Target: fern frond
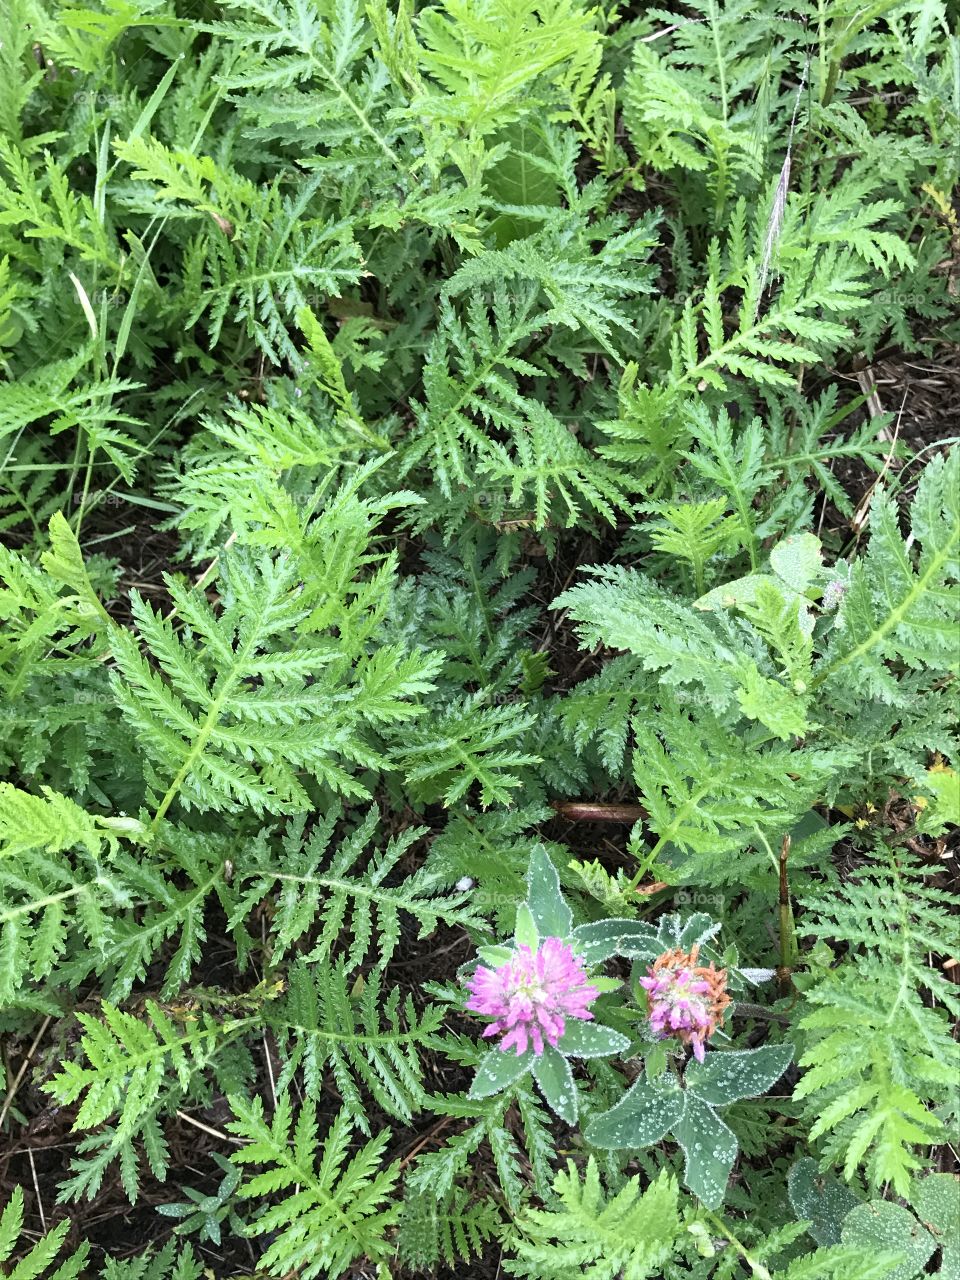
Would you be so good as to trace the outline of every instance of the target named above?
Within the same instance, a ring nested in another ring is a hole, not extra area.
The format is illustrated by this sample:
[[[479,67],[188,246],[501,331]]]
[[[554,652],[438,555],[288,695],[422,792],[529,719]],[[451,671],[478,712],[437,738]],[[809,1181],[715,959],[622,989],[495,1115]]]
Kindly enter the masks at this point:
[[[579,443],[568,428],[543,405],[530,405],[525,432],[514,437],[514,454],[494,440],[490,444],[491,458],[478,464],[479,477],[496,492],[501,490],[511,511],[524,513],[532,501],[534,528],[543,529],[554,523],[563,527],[572,527],[582,516],[581,502],[611,525],[616,523],[617,511],[629,513],[632,507],[622,473],[599,460]]]
[[[186,809],[236,811],[244,806],[262,812],[306,811],[312,805],[298,774],[306,772],[339,792],[362,796],[366,790],[343,766],[382,767],[385,760],[365,738],[363,726],[418,713],[406,699],[427,687],[436,662],[386,651],[361,659],[355,672],[331,644],[291,643],[312,612],[293,557],[258,559],[236,548],[221,561],[223,606],[218,616],[201,593],[169,578],[169,590],[190,629],[183,638],[135,592],[130,596],[140,642],[127,632],[114,632],[112,646],[117,673],[112,677],[116,700],[143,744],[148,758],[148,778],[159,797],[153,824],[160,822],[175,799]],[[143,647],[153,655],[159,669],[154,671],[143,659]],[[349,703],[343,695],[352,683]]]
[[[170,148],[153,138],[141,136],[114,144],[119,158],[133,167],[133,179],[151,186],[149,199],[128,201],[147,207],[158,199],[169,216],[203,221],[203,228],[187,245],[182,266],[191,304],[186,315],[186,325],[206,324],[209,347],[218,345],[225,324],[240,324],[274,365],[284,360],[299,364],[298,352],[289,330],[298,328],[298,314],[325,296],[338,297],[346,286],[358,282],[362,256],[353,239],[351,222],[329,216],[319,196],[325,183],[319,176],[303,184],[294,197],[285,194],[279,179],[261,187],[206,156],[197,156],[184,148]]]
[[[540,763],[540,757],[525,750],[523,734],[535,724],[534,714],[518,706],[484,706],[482,699],[468,695],[403,735],[406,745],[393,747],[392,757],[404,771],[408,785],[427,800],[441,799],[449,807],[467,794],[475,784],[482,806],[508,802],[511,792],[522,785],[522,777],[515,770]]]
[[[539,324],[560,324],[572,330],[585,329],[608,355],[621,360],[613,341],[613,329],[627,339],[637,335],[631,318],[622,308],[623,302],[638,293],[651,292],[653,272],[649,267],[638,268],[657,241],[655,219],[645,217],[620,235],[612,235],[597,254],[593,252],[580,227],[572,219],[569,226],[553,225],[537,235],[514,242],[505,250],[485,252],[466,263],[444,284],[444,297],[455,297],[514,280],[535,282],[550,305],[542,315]]]
[[[204,1270],[202,1261],[197,1258],[189,1243],[178,1253],[175,1241],[171,1240],[155,1253],[149,1250],[137,1257],[120,1261],[109,1257],[105,1258],[102,1280],[201,1280]]]
[[[141,1144],[153,1176],[163,1181],[168,1169],[168,1150],[161,1123],[162,1111],[174,1108],[224,1047],[244,1029],[257,1023],[256,1015],[222,1024],[207,1015],[188,1014],[179,1024],[157,1002],[147,1001],[143,1019],[104,1002],[101,1020],[83,1012],[76,1015],[83,1029],[80,1047],[84,1062],[65,1059],[58,1074],[44,1087],[60,1104],[80,1103],[73,1129],[92,1131],[112,1119],[115,1123],[78,1145],[79,1154],[72,1163],[73,1177],[64,1182],[61,1193],[70,1198],[94,1197],[110,1162],[120,1160],[122,1181],[132,1203],[137,1197],[139,1186],[139,1159],[135,1143]],[[86,1160],[83,1153],[92,1150],[97,1154]],[[234,1086],[240,1082],[228,1072]]]
[[[341,840],[331,853],[330,842],[341,811],[335,807],[307,833],[303,817],[292,820],[283,835],[279,857],[264,837],[254,845],[250,861],[242,870],[243,882],[231,923],[237,923],[263,898],[277,894],[273,918],[275,954],[283,954],[317,926],[317,932],[307,958],[310,963],[325,961],[334,953],[345,930],[349,939],[344,960],[345,972],[352,972],[372,956],[376,969],[384,969],[399,943],[402,916],[417,920],[421,937],[443,923],[482,928],[482,922],[465,893],[441,893],[442,878],[422,868],[398,882],[391,883],[396,866],[425,829],[411,828],[390,839],[385,848],[375,851],[362,871],[358,866],[377,825],[378,815],[373,809],[354,832]]]
[[[801,1020],[809,1045],[799,1064],[806,1069],[794,1096],[809,1099],[816,1117],[810,1137],[824,1137],[829,1150],[843,1158],[846,1178],[851,1179],[863,1164],[873,1187],[890,1183],[903,1195],[920,1163],[915,1148],[935,1142],[943,1128],[931,1106],[949,1099],[960,1065],[960,1054],[943,1010],[960,1015],[960,1003],[950,983],[928,961],[928,955],[947,952],[955,945],[948,912],[960,906],[960,899],[926,883],[923,870],[908,858],[888,855],[885,861],[861,872],[855,879],[809,898],[813,913],[803,927],[826,941],[847,944],[847,958],[806,994],[812,1008]]]
[[[453,1268],[459,1263],[468,1263],[483,1251],[484,1245],[500,1233],[502,1222],[499,1206],[492,1199],[475,1200],[465,1188],[460,1188],[440,1202],[431,1194],[407,1190],[398,1227],[398,1249],[401,1260],[408,1267],[421,1270],[443,1264]]]
[[[511,124],[537,104],[537,81],[544,82],[565,63],[575,69],[591,64],[599,41],[592,14],[569,0],[553,0],[535,5],[529,0],[505,0],[468,9],[456,0],[445,0],[421,12],[417,26],[421,42],[420,63],[439,90],[416,98],[412,110],[430,122],[442,123],[450,134],[460,129],[480,137]]]
[[[843,757],[825,750],[796,752],[787,747],[758,747],[768,736],[760,731],[739,733],[728,730],[706,709],[663,697],[655,720],[635,722],[634,775],[643,805],[648,811],[647,825],[658,835],[658,848],[668,844],[700,854],[699,865],[710,855],[712,875],[723,874],[711,855],[741,849],[753,832],[789,830],[818,797],[826,780],[845,764]]]
[[[508,1274],[527,1277],[531,1280],[572,1280],[588,1267],[597,1280],[640,1280],[660,1274],[663,1266],[673,1258],[682,1229],[678,1211],[677,1181],[666,1171],[641,1194],[638,1177],[631,1178],[615,1196],[605,1198],[596,1162],[591,1155],[582,1181],[572,1161],[557,1176],[553,1186],[562,1207],[555,1210],[525,1209],[514,1221],[513,1247],[518,1256],[503,1263]]]
[[[45,850],[50,853],[58,853],[80,845],[91,857],[96,858],[108,842],[115,845],[115,838],[98,820],[69,798],[43,786],[41,797],[19,789],[8,783],[0,783],[0,851],[5,858],[30,850]]]
[[[5,1274],[12,1280],[72,1280],[76,1280],[84,1272],[90,1246],[86,1243],[62,1261],[54,1274],[47,1271],[56,1261],[70,1228],[69,1220],[65,1219],[56,1225],[52,1231],[42,1237],[19,1261],[12,1264],[12,1270],[5,1269]],[[0,1264],[7,1263],[17,1246],[23,1225],[23,1190],[16,1186],[0,1214]]]
[[[713,619],[693,611],[655,581],[635,571],[616,566],[593,570],[591,580],[570,589],[554,601],[554,607],[568,609],[585,649],[601,644],[637,654],[645,671],[658,673],[659,683],[674,687],[699,683],[709,704],[720,712],[731,704],[734,684],[740,671],[740,661],[728,638],[716,632]]]
[[[297,347],[290,335],[299,312],[320,298],[336,297],[360,279],[362,260],[349,223],[305,216],[308,205],[323,179],[318,178],[313,189],[307,186],[293,200],[272,189],[252,210],[246,234],[241,240],[214,233],[192,243],[184,269],[195,282],[198,298],[187,323],[206,322],[211,348],[219,342],[225,322],[242,324],[268,360],[275,364],[298,359]]]
[[[43,73],[37,66],[30,66],[28,53],[31,43],[30,20],[33,15],[32,5],[26,0],[12,0],[0,17],[0,136],[24,146],[21,116]]]
[[[383,1169],[382,1155],[392,1135],[385,1129],[350,1156],[352,1127],[344,1110],[335,1116],[323,1142],[319,1143],[314,1102],[306,1099],[294,1124],[289,1094],[280,1095],[272,1120],[268,1123],[259,1097],[250,1102],[238,1096],[230,1099],[235,1118],[227,1127],[247,1144],[231,1157],[238,1164],[267,1166],[246,1179],[238,1193],[245,1199],[289,1193],[273,1204],[250,1226],[251,1235],[273,1237],[259,1263],[270,1275],[283,1276],[295,1271],[307,1280],[320,1276],[336,1280],[360,1257],[375,1263],[389,1256],[393,1248],[385,1235],[397,1222],[401,1206],[391,1196],[399,1174],[398,1161]]]
[[[0,995],[13,1003],[28,980],[47,980],[66,952],[74,932],[86,941],[85,959],[91,968],[102,962],[113,934],[116,914],[132,905],[134,896],[128,875],[136,861],[118,850],[120,836],[139,839],[143,829],[135,819],[94,817],[67,797],[44,787],[40,797],[0,782]]]
[[[135,381],[114,377],[90,377],[85,369],[90,360],[90,352],[84,348],[76,357],[45,364],[14,382],[0,383],[0,439],[42,423],[51,436],[77,430],[107,454],[127,483],[132,483],[137,460],[145,449],[126,431],[119,431],[110,424],[133,428],[142,426],[141,420],[114,405],[114,401],[143,385]]]
[[[318,167],[354,171],[387,164],[402,174],[407,169],[396,143],[396,125],[388,122],[387,76],[369,56],[369,30],[357,0],[337,0],[332,7],[322,7],[311,0],[233,0],[226,6],[227,20],[202,26],[242,55],[223,78],[227,87],[242,94],[241,108],[261,142],[277,138],[297,147],[299,156],[321,149],[312,162]]]
[[[431,342],[423,375],[425,403],[412,405],[417,425],[401,461],[402,475],[425,458],[435,467],[437,482],[445,496],[452,493],[454,484],[469,484],[468,452],[482,458],[490,450],[487,437],[470,415],[475,413],[481,420],[518,428],[524,402],[516,388],[517,375],[535,375],[540,371],[520,354],[538,329],[541,312],[536,305],[538,288],[529,286],[510,296],[502,291],[493,295],[492,318],[481,298],[469,299],[462,321],[448,300],[441,301],[440,324]]]
[[[747,377],[760,386],[791,386],[790,365],[819,361],[827,356],[849,333],[842,318],[866,305],[867,282],[851,254],[833,250],[823,254],[808,278],[795,271],[784,283],[783,288],[761,315],[759,311],[759,270],[756,262],[749,262],[744,274],[756,283],[747,285],[730,333],[724,328],[722,290],[716,277],[708,278],[700,306],[687,299],[671,349],[671,381],[677,389],[691,389],[701,381],[721,391],[727,388],[731,377]],[[698,318],[702,321],[703,349],[701,343]],[[825,320],[824,315],[841,318]]]
[[[113,280],[122,276],[121,254],[110,230],[98,216],[91,196],[79,193],[70,181],[64,168],[51,151],[43,152],[43,166],[18,148],[9,137],[0,140],[0,225],[15,227],[21,233],[15,240],[18,261],[41,275],[44,270],[44,257],[35,246],[36,241],[49,241],[57,245],[61,262],[65,254],[76,254],[81,262],[104,268]]]
[[[892,661],[931,672],[958,674],[955,623],[960,595],[960,448],[955,447],[944,457],[937,457],[926,466],[910,509],[911,537],[907,543],[901,535],[895,503],[880,489],[871,499],[870,540],[866,555],[852,566],[841,626],[833,630],[832,640],[814,674],[814,684],[896,703],[898,697],[896,681],[887,664]]]
[[[151,964],[163,957],[165,969],[160,991],[168,999],[190,982],[206,941],[205,915],[212,900],[228,913],[233,904],[227,867],[236,842],[196,833],[186,828],[163,824],[154,857],[126,853],[112,857],[109,877],[103,872],[96,885],[98,910],[83,897],[74,918],[96,944],[59,962],[55,978],[75,990],[95,972],[105,978],[105,993],[113,1002],[127,998],[135,984],[145,980]],[[118,826],[131,820],[118,819]]]
[[[361,1088],[389,1114],[408,1122],[425,1102],[419,1049],[428,1048],[444,1017],[439,1007],[428,1004],[419,1016],[409,993],[404,1000],[396,986],[385,994],[377,972],[349,987],[346,961],[342,958],[332,965],[299,963],[291,970],[287,998],[270,1005],[266,1015],[285,1060],[278,1087],[285,1089],[296,1071],[303,1069],[305,1086],[311,1097],[320,1095],[325,1070],[329,1068],[346,1111],[359,1130],[369,1136],[370,1128]]]
[[[762,153],[756,133],[744,123],[731,120],[726,101],[712,102],[704,96],[702,79],[680,73],[663,63],[647,43],[639,42],[635,45],[632,65],[624,83],[625,120],[644,160],[663,170],[708,171],[715,212],[719,218],[738,180],[745,177],[756,182],[761,174]],[[720,92],[727,94],[721,65]]]
[[[882,229],[876,224],[891,223],[903,208],[901,202],[891,199],[869,201],[869,195],[879,185],[875,174],[871,179],[847,182],[834,191],[820,193],[805,219],[805,234],[809,244],[830,245],[839,244],[848,247],[867,263],[888,278],[894,268],[909,270],[917,263],[911,248],[899,235]]]
[[[156,1111],[158,1090],[166,1081],[167,1073],[175,1077],[183,1089],[194,1073],[209,1061],[211,1048],[220,1033],[220,1027],[204,1018],[198,1026],[184,1028],[175,1024],[159,1005],[148,1000],[145,1009],[148,1018],[142,1019],[104,1003],[102,1020],[83,1012],[76,1015],[83,1029],[80,1048],[89,1065],[83,1066],[68,1059],[46,1089],[63,1105],[83,1099],[75,1121],[76,1128],[93,1128],[116,1115],[122,1132],[135,1133],[143,1129],[146,1114]]]

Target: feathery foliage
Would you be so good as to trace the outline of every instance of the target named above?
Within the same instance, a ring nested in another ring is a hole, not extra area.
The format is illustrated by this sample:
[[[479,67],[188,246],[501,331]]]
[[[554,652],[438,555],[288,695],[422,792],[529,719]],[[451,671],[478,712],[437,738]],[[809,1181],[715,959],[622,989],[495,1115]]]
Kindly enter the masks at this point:
[[[268,1273],[282,1277],[295,1267],[306,1277],[326,1275],[336,1279],[360,1256],[376,1261],[389,1255],[391,1248],[385,1234],[397,1219],[399,1207],[391,1202],[391,1193],[399,1172],[396,1163],[382,1168],[383,1153],[391,1133],[386,1129],[354,1153],[350,1154],[351,1125],[343,1111],[337,1114],[320,1144],[314,1104],[305,1102],[294,1122],[288,1093],[279,1101],[271,1123],[266,1121],[259,1098],[250,1103],[238,1098],[233,1101],[234,1119],[228,1127],[247,1142],[232,1158],[239,1163],[267,1166],[243,1184],[242,1197],[291,1192],[260,1216],[250,1229],[255,1236],[271,1233],[273,1238],[261,1261]]]
[[[953,867],[959,826],[960,466],[952,350],[960,340],[960,227],[953,197],[960,144],[960,27],[948,1],[701,0],[620,8],[570,0],[6,0],[0,7],[0,1023],[3,1053],[0,1267],[23,1279],[197,1280],[206,1275],[522,1276],[705,1280],[899,1280],[959,1274],[955,1178],[945,1170],[958,1138]]]
[[[953,1102],[958,1063],[957,1045],[950,1033],[949,1016],[958,1014],[958,1001],[950,983],[926,962],[926,954],[947,952],[953,945],[951,914],[958,906],[957,896],[931,887],[913,858],[889,851],[883,859],[828,896],[822,890],[807,905],[813,912],[809,926],[821,938],[846,947],[846,955],[838,967],[826,971],[806,995],[811,1008],[800,1021],[808,1048],[800,1061],[805,1070],[794,1096],[811,1099],[812,1138],[828,1135],[825,1149],[843,1158],[844,1174],[850,1179],[862,1163],[873,1187],[891,1183],[900,1195],[908,1195],[911,1178],[922,1165],[916,1147],[930,1144],[943,1132],[941,1115]]]

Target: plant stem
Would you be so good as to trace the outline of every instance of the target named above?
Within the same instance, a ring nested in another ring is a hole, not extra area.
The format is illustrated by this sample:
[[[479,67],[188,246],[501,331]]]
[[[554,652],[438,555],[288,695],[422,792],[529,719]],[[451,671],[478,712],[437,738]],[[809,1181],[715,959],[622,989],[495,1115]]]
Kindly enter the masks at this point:
[[[793,987],[791,973],[796,953],[795,930],[789,888],[787,870],[787,862],[791,846],[791,836],[787,834],[783,837],[779,859],[779,919],[780,965],[778,969],[778,981],[782,995],[788,995]]]
[[[751,1269],[752,1274],[760,1280],[772,1280],[771,1274],[765,1266],[753,1257],[747,1249],[732,1233],[722,1219],[709,1210],[701,1206],[702,1211],[711,1224],[729,1241]]]

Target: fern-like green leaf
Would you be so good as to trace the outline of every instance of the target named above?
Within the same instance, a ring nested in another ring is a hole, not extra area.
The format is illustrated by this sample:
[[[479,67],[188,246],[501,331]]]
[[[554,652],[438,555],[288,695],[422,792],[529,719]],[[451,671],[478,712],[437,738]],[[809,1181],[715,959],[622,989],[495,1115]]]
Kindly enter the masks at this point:
[[[605,1197],[595,1159],[589,1158],[583,1182],[572,1161],[568,1161],[566,1171],[559,1173],[553,1186],[562,1207],[555,1210],[526,1210],[515,1219],[514,1248],[518,1257],[503,1263],[508,1274],[539,1280],[570,1280],[583,1274],[586,1266],[597,1280],[641,1280],[658,1275],[675,1254],[681,1226],[678,1210],[678,1189],[675,1179],[665,1172],[641,1194],[638,1177],[631,1178],[615,1196]]]
[[[259,1097],[250,1102],[238,1096],[230,1099],[235,1118],[227,1128],[247,1143],[231,1157],[237,1164],[265,1166],[244,1181],[239,1194],[245,1199],[281,1195],[251,1226],[251,1235],[272,1237],[260,1263],[269,1275],[283,1276],[295,1271],[306,1280],[321,1277],[337,1280],[361,1257],[375,1264],[389,1256],[393,1249],[385,1234],[396,1224],[401,1207],[391,1197],[400,1170],[396,1162],[383,1169],[381,1157],[392,1135],[385,1129],[351,1155],[352,1126],[344,1110],[336,1114],[321,1145],[318,1138],[315,1103],[305,1100],[294,1124],[289,1094],[280,1095],[273,1118],[268,1123]]]
[[[364,1092],[389,1114],[408,1123],[425,1102],[420,1051],[429,1047],[442,1022],[442,1010],[429,1004],[419,1015],[409,994],[403,999],[397,987],[384,994],[381,977],[375,972],[350,987],[344,959],[335,964],[295,965],[289,976],[289,993],[285,999],[270,1005],[266,1017],[277,1036],[284,1063],[278,1087],[285,1088],[301,1067],[308,1094],[319,1097],[327,1067],[348,1114],[361,1132],[370,1135]]]
[[[84,1271],[90,1247],[86,1243],[59,1264],[55,1272],[48,1271],[55,1263],[70,1228],[69,1220],[65,1219],[29,1249],[27,1253],[4,1272],[12,1280],[72,1280],[76,1280]],[[16,1186],[0,1214],[0,1265],[7,1263],[17,1246],[23,1225],[23,1190]]]
[[[341,811],[335,807],[307,833],[304,819],[293,819],[284,834],[278,856],[267,840],[268,832],[253,847],[251,859],[241,872],[244,883],[230,923],[236,925],[261,899],[276,894],[273,916],[274,945],[277,956],[288,951],[301,939],[310,943],[307,959],[312,962],[326,961],[346,937],[345,970],[351,973],[371,958],[377,969],[384,969],[399,944],[402,917],[418,921],[420,936],[428,935],[441,923],[482,928],[482,919],[471,906],[466,892],[441,892],[444,878],[423,868],[393,884],[396,866],[425,829],[408,828],[366,859],[366,851],[379,819],[375,810],[331,851],[331,839]]]

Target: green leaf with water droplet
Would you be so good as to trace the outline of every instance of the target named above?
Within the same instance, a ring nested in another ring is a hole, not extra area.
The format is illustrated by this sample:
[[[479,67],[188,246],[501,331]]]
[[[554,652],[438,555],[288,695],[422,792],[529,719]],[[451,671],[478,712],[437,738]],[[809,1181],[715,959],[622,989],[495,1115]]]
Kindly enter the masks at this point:
[[[569,1063],[563,1055],[550,1045],[546,1045],[542,1054],[533,1061],[533,1076],[548,1105],[562,1120],[571,1125],[576,1122],[578,1111],[577,1093]]]
[[[528,886],[527,905],[531,917],[541,938],[551,937],[566,938],[570,934],[573,920],[572,912],[562,895],[558,873],[546,850],[538,845],[531,854],[527,879]]]
[[[866,1251],[899,1253],[903,1260],[889,1275],[888,1280],[912,1280],[923,1271],[926,1263],[937,1246],[932,1234],[906,1209],[892,1202],[879,1200],[860,1205],[849,1214],[843,1223],[841,1238],[843,1244],[860,1246]]]
[[[626,919],[610,919],[581,925],[574,930],[573,937],[578,951],[588,964],[599,963],[615,956],[653,960],[662,951],[655,928],[645,922]]]
[[[482,1099],[503,1091],[515,1083],[531,1070],[534,1055],[530,1049],[519,1055],[510,1051],[504,1052],[498,1049],[492,1049],[485,1056],[479,1066],[468,1095],[474,1099]]]
[[[625,1053],[631,1043],[628,1038],[611,1028],[592,1022],[575,1019],[567,1019],[564,1033],[557,1046],[558,1051],[565,1056],[588,1058],[597,1058]]]
[[[703,1064],[693,1059],[687,1067],[684,1078],[685,1087],[711,1106],[726,1105],[745,1098],[761,1096],[780,1078],[792,1059],[794,1049],[789,1045],[768,1045],[754,1050],[721,1052],[711,1052]]]
[[[600,1148],[614,1150],[646,1147],[663,1138],[682,1115],[684,1107],[683,1095],[676,1086],[654,1085],[641,1078],[614,1107],[597,1117],[588,1125],[584,1135],[588,1143]]]
[[[817,1243],[823,1246],[835,1246],[840,1244],[842,1223],[846,1217],[860,1202],[850,1189],[833,1174],[822,1172],[814,1158],[804,1157],[793,1164],[788,1175],[788,1192],[791,1205],[798,1218],[809,1222],[808,1232]]]
[[[912,1207],[920,1219],[940,1245],[942,1253],[940,1273],[941,1280],[960,1280],[960,1178],[951,1173],[932,1173],[915,1184],[911,1200]]]
[[[710,1107],[690,1092],[685,1092],[682,1114],[671,1127],[671,1132],[683,1149],[685,1157],[684,1183],[708,1208],[715,1209],[722,1203],[730,1173],[738,1152],[737,1137]]]
[[[677,915],[663,917],[659,922],[658,935],[661,945],[661,951],[677,947],[689,952],[695,944],[702,948],[719,932],[721,925],[705,912],[695,912],[684,919]]]

